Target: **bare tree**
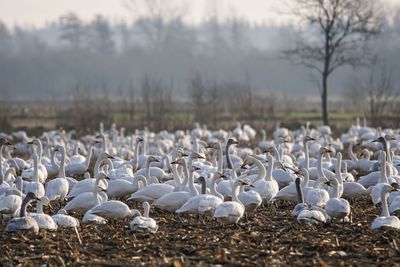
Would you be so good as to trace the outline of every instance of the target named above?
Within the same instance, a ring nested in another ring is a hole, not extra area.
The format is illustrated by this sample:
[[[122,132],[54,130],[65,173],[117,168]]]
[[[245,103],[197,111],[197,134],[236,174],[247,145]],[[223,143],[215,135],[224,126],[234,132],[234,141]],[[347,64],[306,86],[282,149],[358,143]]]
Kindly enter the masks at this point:
[[[378,56],[374,56],[372,60],[368,78],[363,79],[361,78],[353,78],[350,86],[345,92],[345,97],[352,100],[352,105],[358,109],[363,111],[366,117],[370,118],[373,125],[376,126],[382,125],[382,120],[389,110],[394,110],[397,98],[399,94],[399,88],[394,87],[393,78],[393,66],[386,60],[379,59]]]
[[[102,53],[108,53],[113,51],[115,44],[113,38],[113,32],[110,23],[106,18],[101,15],[96,15],[92,22],[88,25],[89,29],[89,43],[90,47],[95,49],[95,51]]]
[[[321,94],[322,114],[324,125],[329,125],[328,114],[328,80],[330,76],[336,69],[345,65],[356,66],[362,64],[367,57],[368,47],[368,42],[372,37],[378,33],[381,25],[381,15],[374,0],[296,0],[296,4],[293,8],[293,12],[306,26],[307,31],[297,43],[295,48],[285,52],[289,55],[299,59],[301,64],[319,73],[321,78]]]
[[[125,7],[134,14],[137,20],[137,25],[140,26],[142,33],[148,45],[149,45],[154,49],[158,50],[162,49],[169,38],[173,29],[174,24],[170,22],[181,21],[187,7],[172,5],[169,1],[161,0],[129,0],[125,2]]]
[[[81,47],[82,40],[84,29],[83,23],[79,17],[74,13],[73,14],[72,12],[67,14],[60,17],[61,34],[60,34],[59,38],[64,41],[68,42],[70,47],[75,50],[79,50]]]

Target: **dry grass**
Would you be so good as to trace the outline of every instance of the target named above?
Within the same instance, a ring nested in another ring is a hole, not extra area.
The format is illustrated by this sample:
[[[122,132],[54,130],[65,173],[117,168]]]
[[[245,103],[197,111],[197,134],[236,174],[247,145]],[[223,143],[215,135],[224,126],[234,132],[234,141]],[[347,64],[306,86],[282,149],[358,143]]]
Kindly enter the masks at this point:
[[[372,231],[370,226],[378,211],[370,203],[369,199],[363,198],[353,205],[353,224],[336,224],[321,226],[300,225],[290,215],[292,206],[282,203],[276,211],[270,207],[261,207],[254,216],[250,216],[248,221],[243,218],[238,229],[234,226],[224,227],[215,222],[200,224],[195,216],[185,216],[181,221],[170,214],[152,210],[150,215],[157,220],[160,227],[156,234],[140,233],[128,234],[129,221],[119,221],[117,226],[103,225],[84,225],[79,229],[84,245],[80,245],[73,230],[64,229],[53,232],[40,232],[39,236],[9,234],[4,232],[4,227],[1,227],[0,247],[1,255],[0,265],[4,266],[49,264],[58,266],[67,265],[171,265],[175,266],[223,264],[232,265],[282,266],[286,265],[347,266],[352,265],[361,266],[381,264],[392,265],[400,261],[400,233],[394,230]]]

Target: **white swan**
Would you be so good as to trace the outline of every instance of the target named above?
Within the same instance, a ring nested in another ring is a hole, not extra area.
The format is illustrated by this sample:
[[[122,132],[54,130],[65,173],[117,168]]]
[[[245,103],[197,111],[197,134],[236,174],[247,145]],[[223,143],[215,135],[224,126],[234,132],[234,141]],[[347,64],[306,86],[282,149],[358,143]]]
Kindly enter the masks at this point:
[[[38,157],[37,172],[37,176],[40,182],[43,183],[45,182],[48,176],[47,170],[45,166],[41,163],[43,150],[42,144],[40,140],[38,139],[34,139],[33,141],[27,143],[31,145],[35,145],[39,148],[34,152]],[[21,176],[26,180],[32,180],[34,177],[35,169],[34,167],[32,168],[26,169],[22,171]]]
[[[132,218],[137,215],[139,215],[138,210],[134,209],[131,210],[126,204],[120,201],[114,200],[110,200],[102,203],[96,206],[91,209],[91,214],[93,214],[99,216],[108,220],[114,220],[126,218]]]
[[[372,187],[371,194],[371,199],[373,204],[376,205],[381,202],[381,194],[382,188],[384,185],[388,185],[389,183],[387,175],[387,171],[389,167],[386,161],[386,154],[383,150],[380,155],[381,166],[381,175],[379,181]]]
[[[238,198],[238,191],[239,187],[241,184],[245,185],[249,185],[246,181],[240,180],[236,180],[232,189],[232,201],[229,201],[221,203],[216,209],[213,217],[220,221],[221,223],[226,224],[237,224],[242,217],[243,217],[245,210],[245,208]]]
[[[7,224],[6,229],[7,232],[32,232],[36,234],[39,232],[39,227],[36,221],[31,217],[27,215],[26,214],[26,208],[30,201],[35,200],[39,200],[32,192],[28,192],[21,205],[20,213],[20,217],[11,219]]]
[[[169,193],[165,195],[154,201],[153,205],[157,208],[163,210],[171,212],[174,212],[185,204],[189,199],[190,198],[198,195],[198,192],[194,185],[193,170],[190,170],[189,177],[189,192],[184,191],[174,192]],[[187,169],[187,167],[184,168]]]
[[[199,177],[198,180],[202,185],[201,194],[192,197],[179,209],[175,211],[179,214],[185,213],[200,214],[208,216],[213,216],[215,210],[223,201],[223,196],[216,191],[215,186],[216,182],[222,175],[219,173],[215,173],[212,179],[211,186],[211,194],[206,194],[206,179],[202,176]]]
[[[133,219],[130,224],[130,230],[134,232],[139,230],[146,231],[147,231],[151,233],[156,233],[158,229],[158,225],[154,219],[149,217],[150,204],[148,202],[144,202],[143,204],[144,212],[143,216],[138,216]]]
[[[247,162],[252,162],[258,167],[259,171],[259,176],[260,180],[255,181],[253,185],[254,187],[252,190],[256,192],[261,196],[263,203],[267,203],[277,194],[279,190],[279,186],[277,182],[272,175],[272,171],[274,166],[274,159],[271,155],[267,155],[268,165],[268,169],[266,170],[263,164],[257,159],[251,156],[248,157]]]
[[[46,191],[45,195],[47,196],[50,201],[58,200],[58,199],[63,201],[68,193],[69,189],[69,184],[65,174],[65,150],[63,146],[56,146],[54,150],[56,152],[61,152],[61,158],[59,171],[58,176],[58,178],[53,179],[46,183]]]
[[[278,200],[282,200],[294,202],[298,201],[298,195],[295,182],[292,182],[292,183],[285,187],[280,190],[279,191],[272,200],[273,201]],[[313,188],[309,186],[309,174],[307,168],[303,168],[299,170],[294,173],[304,177],[302,181],[301,182],[302,191],[304,195],[307,195],[308,191],[309,190]]]
[[[105,179],[106,175],[104,172],[100,172],[97,176],[96,179],[96,183],[95,187],[93,187],[91,192],[85,192],[80,194],[76,196],[69,202],[67,204],[62,210],[69,211],[71,210],[84,213],[88,210],[97,205],[103,202],[108,200],[108,199],[107,195],[103,192],[105,190],[98,186],[98,181],[99,183],[100,179]]]
[[[392,191],[393,189],[390,185],[384,184],[381,189],[382,209],[381,216],[375,219],[374,220],[371,228],[374,230],[384,228],[391,228],[400,229],[400,221],[398,217],[394,216],[390,216],[387,203],[387,199],[388,193]]]
[[[240,191],[238,195],[238,197],[241,202],[244,206],[246,212],[251,213],[255,211],[261,204],[263,200],[262,199],[262,198],[258,192],[252,190],[244,191],[244,185],[240,185]],[[251,188],[254,188],[254,185],[250,185]],[[249,184],[250,184],[250,181],[245,181]]]
[[[325,209],[326,213],[330,216],[331,219],[336,219],[340,220],[343,219],[350,214],[350,205],[348,201],[342,198],[340,198],[340,185],[338,180],[335,176],[330,181],[334,182],[332,187],[334,190],[333,194],[327,203],[326,202]]]
[[[40,229],[51,230],[49,231],[57,230],[58,227],[50,215],[43,213],[43,205],[48,205],[50,201],[46,196],[43,196],[38,202],[37,200],[36,213],[29,213],[29,217],[30,215],[37,223]]]
[[[45,194],[45,190],[43,185],[39,180],[39,170],[38,168],[39,156],[35,154],[33,157],[34,167],[33,165],[34,170],[32,178],[33,181],[31,182],[27,182],[25,186],[25,193],[31,192],[33,193],[39,198],[43,197]]]
[[[114,199],[119,197],[123,197],[129,194],[131,194],[135,192],[139,189],[139,182],[140,182],[145,186],[147,185],[147,181],[145,177],[141,175],[138,175],[133,177],[129,177],[129,180],[124,178],[113,180],[108,181],[108,187],[106,192],[107,194],[109,199]]]
[[[327,178],[323,177],[321,177],[317,179],[315,183],[314,188],[309,190],[306,196],[305,202],[311,207],[324,207],[328,201],[329,199],[329,193],[324,189],[320,188],[321,185],[328,182]]]

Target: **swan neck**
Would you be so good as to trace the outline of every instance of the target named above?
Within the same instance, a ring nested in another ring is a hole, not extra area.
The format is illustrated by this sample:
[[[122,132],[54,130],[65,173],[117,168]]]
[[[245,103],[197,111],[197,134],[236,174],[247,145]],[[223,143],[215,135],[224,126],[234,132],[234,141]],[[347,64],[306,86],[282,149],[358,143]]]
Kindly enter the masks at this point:
[[[230,169],[232,169],[232,163],[230,155],[230,145],[228,142],[225,148],[226,159],[227,163],[227,167]]]
[[[307,168],[307,171],[310,167],[310,163],[309,152],[309,142],[305,142],[304,146],[305,158],[305,168]]]
[[[66,177],[65,170],[65,149],[62,149],[61,154],[61,159],[60,163],[59,172],[58,176],[62,178],[65,178]]]
[[[386,162],[386,157],[383,156],[382,158],[381,171],[381,177],[380,182],[383,183],[388,183],[387,169],[387,165],[389,164],[386,164],[387,160]]]
[[[134,149],[134,161],[133,159],[131,166],[132,164],[132,170],[135,171],[138,169],[138,163],[139,151],[139,147],[140,141],[137,141]]]
[[[233,187],[232,188],[232,200],[237,202],[243,205],[239,198],[238,197],[238,193],[240,184],[239,183],[235,183]]]
[[[188,162],[187,164],[185,160],[185,164],[183,164],[182,168],[183,166],[184,177],[183,186],[187,187],[189,182],[189,177],[188,164],[187,166]]]
[[[34,167],[33,165],[34,169],[33,176],[33,181],[38,182],[39,182],[38,171],[38,160],[39,162],[38,156],[35,156],[33,159]]]
[[[223,195],[218,192],[217,192],[216,187],[217,177],[216,179],[215,174],[211,181],[210,191],[212,195],[213,195],[223,200]]]
[[[146,178],[145,177],[141,175],[138,175],[134,177],[133,182],[136,183],[138,189],[139,187],[139,182],[142,182],[144,186],[147,186],[148,183]]]
[[[305,171],[304,177],[301,183],[301,187],[304,188],[304,187],[308,187],[309,181],[309,175],[308,171]]]
[[[335,175],[336,179],[339,183],[340,184],[344,183],[343,182],[341,174],[342,157],[338,155],[335,168]]]
[[[296,190],[298,199],[298,203],[304,203],[304,200],[301,185],[300,187],[300,183],[296,183],[295,186],[296,184]]]
[[[28,211],[26,211],[28,203],[32,200],[30,199],[29,199],[26,197],[25,197],[21,205],[20,214],[20,216],[21,218],[26,216],[26,212]]]
[[[357,162],[358,160],[358,159],[355,155],[353,151],[353,144],[352,141],[349,145],[348,152],[351,159],[352,160]]]
[[[93,146],[91,146],[89,150],[88,154],[85,160],[84,165],[86,167],[86,171],[89,167],[89,163],[90,165],[91,158],[93,151]]]
[[[322,169],[322,161],[323,153],[319,153],[318,157],[318,161],[317,170],[319,176],[321,177],[325,177],[325,175]]]
[[[171,164],[171,168],[173,176],[176,186],[182,186],[182,180],[178,172],[177,168],[177,164]],[[173,160],[176,160],[176,158],[173,158]]]
[[[280,155],[278,150],[274,145],[272,148],[275,159],[275,160],[280,161],[281,161]]]
[[[149,218],[149,213],[150,205],[148,204],[144,204],[144,217]]]
[[[199,194],[197,190],[194,185],[194,182],[193,171],[190,171],[189,174],[189,193],[193,196],[197,195]]]
[[[384,190],[383,189],[381,195],[382,209],[381,216],[386,217],[390,216],[387,202],[388,192],[387,192]]]
[[[256,160],[256,163],[259,168],[259,176],[262,180],[265,176],[265,178],[267,181],[272,181],[272,174],[274,166],[274,162],[275,162],[274,158],[272,156],[268,156],[268,166],[266,170],[265,167],[260,161],[257,162]]]
[[[43,202],[41,201],[37,201],[36,206],[36,213],[41,214],[43,214]]]
[[[218,145],[218,155],[217,168],[218,172],[222,172],[223,168],[223,151],[222,146],[219,142]]]
[[[39,157],[39,160],[38,158],[39,163],[41,162],[43,150],[42,142],[38,139],[37,138],[38,151],[37,153]]]

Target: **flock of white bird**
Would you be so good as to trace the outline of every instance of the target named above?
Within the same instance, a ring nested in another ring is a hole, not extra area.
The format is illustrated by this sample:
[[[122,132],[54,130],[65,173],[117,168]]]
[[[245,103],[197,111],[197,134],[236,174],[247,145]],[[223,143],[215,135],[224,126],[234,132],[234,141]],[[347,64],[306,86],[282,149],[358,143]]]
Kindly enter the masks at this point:
[[[277,126],[270,141],[266,139],[266,131],[261,131],[262,140],[257,143],[256,131],[248,125],[239,125],[231,131],[220,130],[212,131],[198,125],[190,131],[162,132],[139,131],[126,137],[122,128],[119,132],[114,125],[106,132],[102,124],[98,133],[73,139],[72,134],[61,131],[46,132],[39,138],[29,139],[25,132],[15,132],[10,135],[0,134],[0,213],[7,232],[31,232],[38,233],[39,229],[52,230],[71,227],[77,230],[81,223],[111,224],[117,220],[130,219],[130,231],[148,231],[154,234],[158,228],[157,222],[149,216],[152,208],[172,213],[179,217],[185,214],[196,214],[203,224],[215,219],[223,224],[238,224],[244,215],[252,216],[260,205],[271,205],[275,208],[280,201],[297,203],[291,213],[299,223],[324,224],[333,222],[344,223],[352,220],[350,202],[364,195],[370,195],[372,206],[381,203],[381,214],[372,223],[372,230],[384,227],[400,228],[400,220],[394,215],[400,208],[400,177],[398,173],[400,157],[396,155],[399,149],[399,134],[398,130],[373,128],[360,125],[359,121],[337,139],[332,138],[330,128],[326,126],[312,129],[307,125],[293,132]],[[144,213],[128,207],[129,202],[143,202]],[[43,207],[47,205],[59,208],[55,215],[45,214]],[[36,201],[36,213],[27,213],[27,207],[31,201]]]

